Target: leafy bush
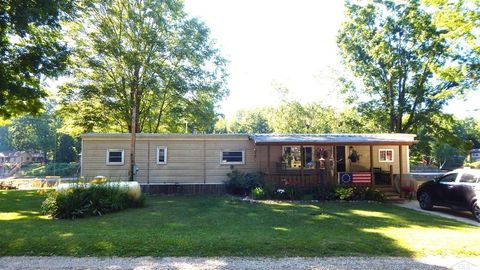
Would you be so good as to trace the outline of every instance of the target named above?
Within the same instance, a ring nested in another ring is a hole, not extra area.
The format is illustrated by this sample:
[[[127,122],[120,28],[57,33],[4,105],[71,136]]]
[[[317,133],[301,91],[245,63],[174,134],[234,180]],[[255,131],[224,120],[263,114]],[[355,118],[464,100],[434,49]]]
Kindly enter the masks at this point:
[[[264,199],[266,196],[266,194],[264,190],[260,187],[258,187],[254,188],[251,192],[251,197],[254,199]]]
[[[27,176],[33,176],[38,177],[55,175],[60,176],[74,176],[77,172],[79,167],[79,163],[58,163],[54,164],[50,162],[49,164],[43,165],[36,164],[32,164],[23,169],[22,170],[22,175]]]
[[[380,191],[374,188],[370,187],[363,187],[359,186],[354,188],[354,194],[351,199],[360,200],[381,201],[385,201],[385,195]]]
[[[3,162],[3,168],[7,171],[11,170],[13,168],[13,164],[5,162],[4,164]]]
[[[341,200],[361,200],[380,201],[384,201],[385,197],[383,193],[375,188],[370,187],[358,186],[353,187],[336,187],[335,190],[336,197]]]
[[[254,188],[259,187],[264,187],[264,183],[263,178],[264,178],[264,174],[260,172],[254,173],[243,173],[236,170],[232,170],[232,172],[227,174],[228,179],[225,183],[228,192],[239,195],[245,195],[250,193]]]
[[[337,195],[333,186],[328,186],[326,187],[320,187],[315,194],[315,198],[319,200],[333,200],[337,199]]]
[[[137,192],[132,192],[128,189],[120,186],[96,185],[89,185],[79,184],[74,187],[49,193],[47,198],[42,204],[42,212],[56,218],[64,219],[71,218],[76,218],[90,216],[100,216],[104,214],[121,210],[133,207],[143,207],[145,202],[145,197]]]
[[[352,187],[338,187],[334,189],[337,196],[340,200],[350,200],[354,193],[354,188]]]
[[[292,200],[297,200],[301,198],[302,194],[301,190],[295,186],[294,185],[290,185],[285,188],[285,192],[287,196],[287,199]]]
[[[480,161],[476,161],[477,162],[468,163],[466,163],[465,162],[464,167],[469,167],[473,168],[480,169]]]

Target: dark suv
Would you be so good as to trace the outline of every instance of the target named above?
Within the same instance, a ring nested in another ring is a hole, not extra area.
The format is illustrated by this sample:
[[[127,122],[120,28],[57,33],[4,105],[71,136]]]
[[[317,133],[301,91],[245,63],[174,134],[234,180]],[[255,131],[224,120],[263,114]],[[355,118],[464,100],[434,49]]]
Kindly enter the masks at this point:
[[[476,219],[480,222],[480,201],[476,201],[480,196],[480,170],[476,169],[457,169],[433,180],[424,183],[418,188],[417,197],[421,208],[427,210],[431,210],[434,205],[450,207],[454,209],[471,211]]]

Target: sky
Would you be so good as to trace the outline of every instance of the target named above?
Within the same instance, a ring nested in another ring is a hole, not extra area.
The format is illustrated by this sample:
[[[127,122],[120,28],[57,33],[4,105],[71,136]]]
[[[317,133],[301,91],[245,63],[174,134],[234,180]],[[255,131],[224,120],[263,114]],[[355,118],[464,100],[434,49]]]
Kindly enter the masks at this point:
[[[229,74],[227,84],[230,94],[220,105],[220,112],[231,118],[237,110],[277,104],[281,101],[281,96],[276,89],[286,87],[289,91],[288,98],[302,102],[322,102],[322,104],[343,107],[343,102],[336,94],[338,87],[335,78],[342,70],[339,53],[336,44],[336,35],[345,17],[342,0],[304,0],[300,1],[286,0],[185,0],[185,9],[190,15],[202,19],[211,30],[211,34],[222,54],[229,62],[227,67]],[[445,109],[447,113],[452,113],[461,118],[480,115],[480,90],[459,99],[452,101]]]

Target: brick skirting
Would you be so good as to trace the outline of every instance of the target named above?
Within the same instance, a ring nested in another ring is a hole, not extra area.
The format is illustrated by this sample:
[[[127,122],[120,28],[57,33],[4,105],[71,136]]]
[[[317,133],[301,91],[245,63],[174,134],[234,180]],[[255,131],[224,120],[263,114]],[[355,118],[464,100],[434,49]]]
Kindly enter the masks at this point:
[[[224,184],[152,184],[148,185],[144,184],[141,184],[142,193],[143,191],[147,194],[203,194],[207,193],[214,194],[219,194],[226,193],[226,189]]]

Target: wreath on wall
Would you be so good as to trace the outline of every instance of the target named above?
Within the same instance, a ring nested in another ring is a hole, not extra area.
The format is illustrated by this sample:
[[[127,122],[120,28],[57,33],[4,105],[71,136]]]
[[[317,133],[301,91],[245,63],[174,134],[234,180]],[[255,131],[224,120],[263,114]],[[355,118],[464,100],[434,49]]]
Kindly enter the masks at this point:
[[[349,158],[351,162],[355,162],[359,161],[360,157],[360,156],[357,152],[356,150],[352,149],[350,155],[347,157]]]
[[[318,148],[315,154],[317,159],[317,160],[322,159],[320,158],[327,159],[328,157],[328,152],[327,150],[323,148],[319,148],[319,150]]]

